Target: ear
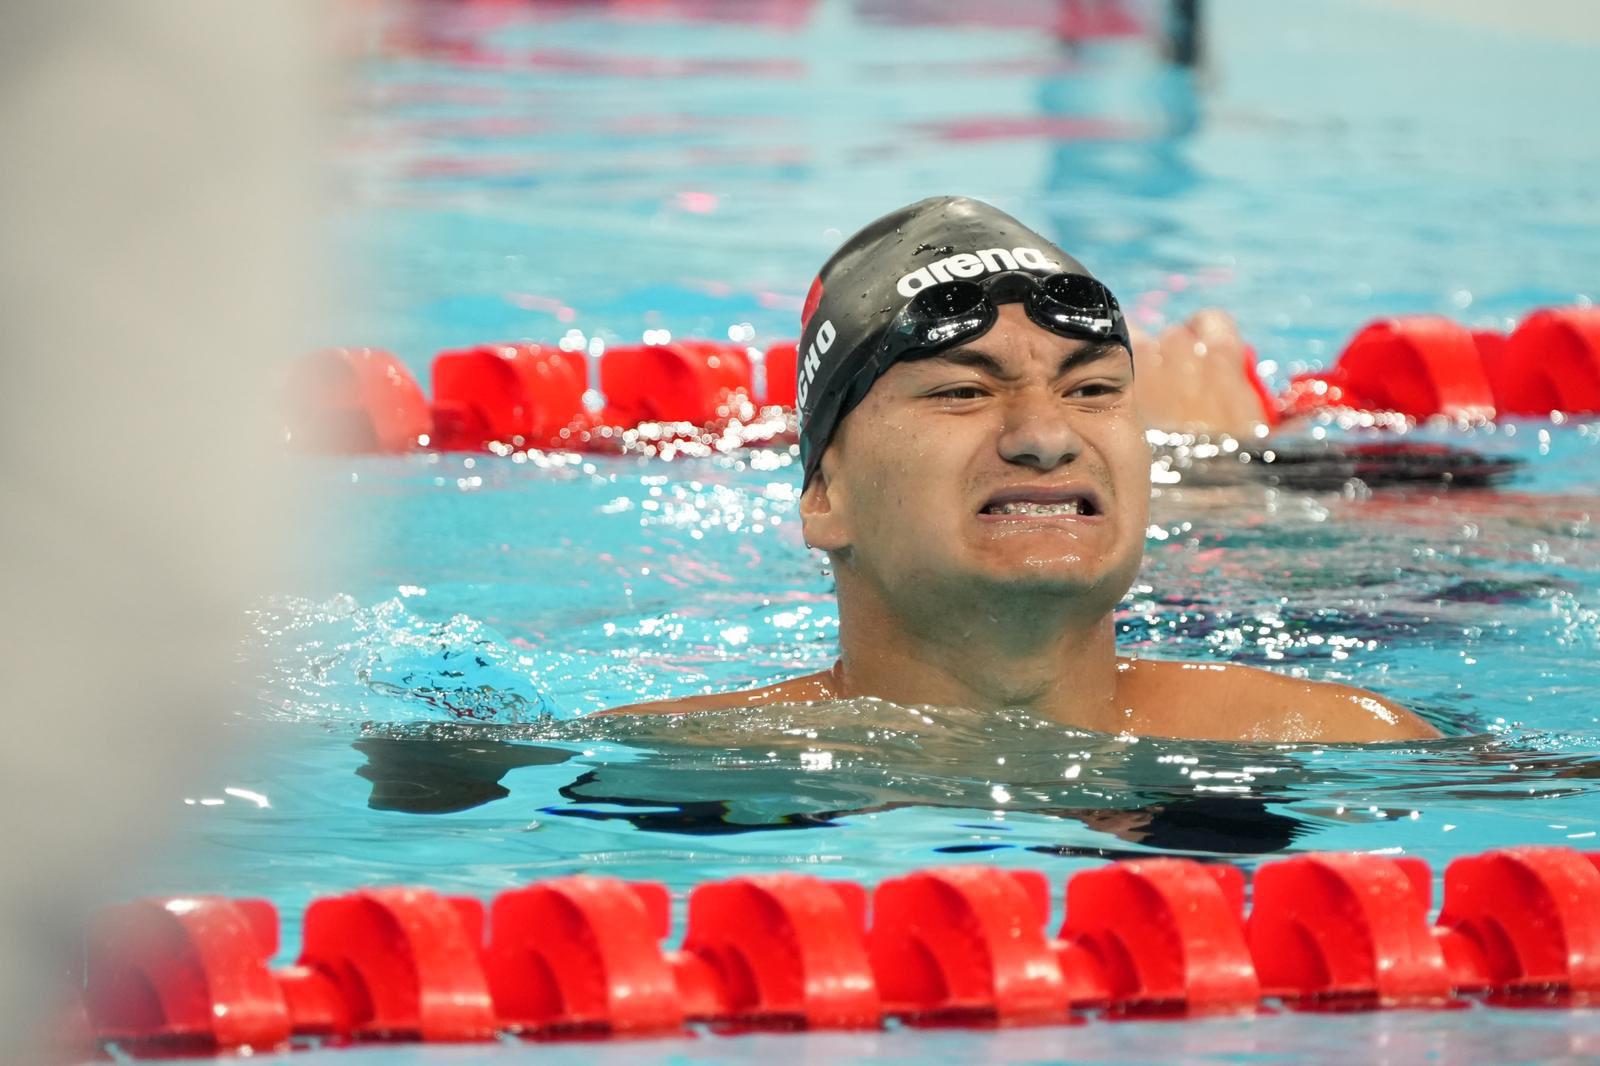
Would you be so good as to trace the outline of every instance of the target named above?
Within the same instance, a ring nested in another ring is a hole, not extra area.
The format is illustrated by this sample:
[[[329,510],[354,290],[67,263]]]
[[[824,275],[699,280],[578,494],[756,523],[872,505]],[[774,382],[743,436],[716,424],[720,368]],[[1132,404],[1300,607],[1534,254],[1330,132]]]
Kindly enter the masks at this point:
[[[829,552],[841,551],[849,546],[849,538],[844,514],[826,473],[819,467],[800,498],[799,511],[804,540],[810,547]]]

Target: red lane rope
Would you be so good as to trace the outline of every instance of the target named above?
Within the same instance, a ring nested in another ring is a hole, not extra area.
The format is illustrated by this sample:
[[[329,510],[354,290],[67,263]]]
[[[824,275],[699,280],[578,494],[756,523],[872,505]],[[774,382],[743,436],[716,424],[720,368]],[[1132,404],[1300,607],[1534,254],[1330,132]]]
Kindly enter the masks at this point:
[[[401,453],[423,449],[507,452],[531,448],[615,451],[628,445],[667,455],[789,441],[787,415],[794,407],[795,344],[776,343],[764,351],[729,342],[691,340],[610,348],[599,359],[599,386],[607,406],[593,413],[584,404],[590,370],[584,353],[536,343],[491,344],[440,353],[432,363],[432,402],[394,354],[371,348],[331,348],[302,358],[290,369],[285,396],[286,434],[292,443],[305,450],[335,453]],[[1263,422],[1333,408],[1473,420],[1504,415],[1600,414],[1600,307],[1573,307],[1537,310],[1509,334],[1469,329],[1439,316],[1409,316],[1373,322],[1355,335],[1329,370],[1296,376],[1281,395],[1273,398],[1256,376],[1253,351],[1245,366],[1247,382],[1261,400]]]
[[[1445,870],[1443,907],[1430,924],[1432,874],[1421,860],[1361,854],[1310,854],[1264,864],[1250,886],[1238,868],[1167,858],[1118,862],[1075,874],[1066,884],[1064,923],[1050,935],[1051,886],[1042,873],[967,865],[918,871],[875,887],[794,874],[755,875],[701,885],[688,893],[686,932],[677,948],[666,947],[672,904],[665,885],[583,875],[538,882],[482,902],[417,888],[368,888],[311,903],[296,964],[272,970],[279,925],[270,903],[210,896],[149,899],[106,908],[88,929],[76,1035],[79,1048],[150,1054],[267,1050],[307,1041],[485,1041],[505,1032],[538,1038],[683,1033],[690,1027],[834,1030],[876,1028],[891,1018],[914,1024],[1076,1023],[1086,1016],[1252,1012],[1267,1002],[1299,1010],[1460,1006],[1465,996],[1493,1004],[1590,1005],[1600,993],[1600,853],[1523,846],[1457,859]]]

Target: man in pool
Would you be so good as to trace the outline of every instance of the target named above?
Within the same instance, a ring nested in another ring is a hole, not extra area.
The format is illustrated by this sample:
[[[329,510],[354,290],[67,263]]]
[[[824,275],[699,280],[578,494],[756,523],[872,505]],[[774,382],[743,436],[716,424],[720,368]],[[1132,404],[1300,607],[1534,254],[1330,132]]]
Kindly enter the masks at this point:
[[[837,585],[841,655],[831,669],[757,689],[621,708],[611,713],[669,713],[875,697],[901,704],[1018,709],[1075,727],[1116,734],[1245,741],[1371,742],[1436,737],[1439,732],[1410,712],[1371,692],[1233,665],[1140,659],[1116,654],[1113,612],[1136,576],[1144,549],[1150,492],[1150,454],[1134,393],[1133,343],[1118,303],[1080,262],[990,204],[940,196],[892,212],[852,236],[824,266],[804,306],[798,393],[804,489],[799,508],[805,541],[829,555]]]

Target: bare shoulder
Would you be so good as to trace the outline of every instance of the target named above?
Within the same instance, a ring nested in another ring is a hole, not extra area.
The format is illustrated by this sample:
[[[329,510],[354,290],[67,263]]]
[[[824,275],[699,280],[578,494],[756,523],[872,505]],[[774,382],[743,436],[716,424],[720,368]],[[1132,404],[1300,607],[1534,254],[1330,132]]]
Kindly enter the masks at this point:
[[[777,704],[812,702],[836,698],[832,671],[813,673],[758,688],[616,707],[599,713],[609,715],[675,714],[708,711],[755,708]]]
[[[1407,708],[1367,690],[1340,684],[1298,679],[1243,665],[1136,660],[1124,660],[1119,692],[1125,691],[1141,732],[1170,736],[1226,738],[1251,741],[1355,743],[1438,738],[1440,732]]]

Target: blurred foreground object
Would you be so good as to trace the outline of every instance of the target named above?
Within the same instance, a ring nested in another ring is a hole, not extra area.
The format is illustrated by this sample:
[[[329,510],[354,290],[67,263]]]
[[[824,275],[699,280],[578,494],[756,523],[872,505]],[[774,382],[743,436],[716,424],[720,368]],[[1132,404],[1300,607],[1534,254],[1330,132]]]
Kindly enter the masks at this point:
[[[307,282],[318,63],[308,2],[257,4],[224,0],[70,0],[51,4],[8,5],[0,19],[0,141],[10,149],[0,177],[0,317],[8,325],[0,389],[9,400],[0,432],[7,463],[0,481],[0,558],[4,559],[0,638],[7,657],[6,741],[0,763],[6,873],[0,892],[8,949],[0,960],[0,1026],[8,1062],[20,1061],[66,977],[52,971],[91,897],[173,809],[167,790],[180,760],[204,759],[215,736],[209,728],[239,696],[228,684],[249,597],[262,586],[283,506],[272,475],[273,421],[257,404],[282,353],[304,345],[301,288]]]

